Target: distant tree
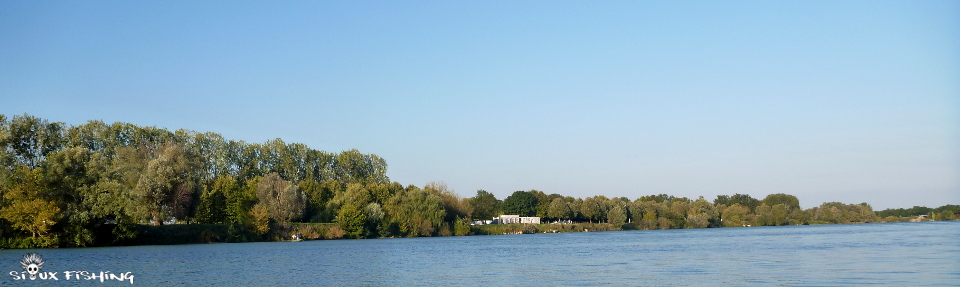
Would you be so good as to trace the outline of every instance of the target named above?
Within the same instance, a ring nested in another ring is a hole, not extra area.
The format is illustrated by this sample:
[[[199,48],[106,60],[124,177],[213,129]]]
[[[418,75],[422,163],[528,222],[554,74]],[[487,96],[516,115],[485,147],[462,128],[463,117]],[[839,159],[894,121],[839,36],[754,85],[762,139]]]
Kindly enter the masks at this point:
[[[296,184],[303,194],[305,201],[305,206],[304,217],[305,221],[315,222],[319,222],[319,215],[323,212],[327,202],[333,197],[333,194],[327,190],[319,183],[310,178],[299,182]]]
[[[412,186],[405,190],[396,194],[388,200],[384,207],[391,221],[397,224],[400,232],[408,236],[431,236],[434,231],[439,228],[443,220],[445,213],[440,197]]]
[[[367,219],[366,214],[354,204],[348,204],[340,208],[335,221],[342,230],[349,236],[356,238],[363,237],[364,229]]]
[[[214,180],[212,185],[204,186],[204,190],[201,194],[196,213],[196,219],[198,223],[215,224],[221,224],[227,222],[227,194],[235,192],[239,187],[234,179],[228,176],[220,176]]]
[[[522,216],[535,216],[538,203],[537,198],[531,193],[524,191],[517,191],[503,201],[502,207],[505,214],[516,214]]]
[[[231,223],[241,223],[246,222],[251,210],[257,202],[257,187],[262,179],[262,177],[255,177],[248,180],[241,186],[238,181],[230,177],[225,177],[221,185],[225,194],[226,200],[226,209],[227,221]]]
[[[44,160],[46,155],[63,147],[66,140],[64,134],[65,124],[60,122],[48,122],[50,121],[25,114],[12,117],[11,121],[7,122],[7,142],[14,157],[18,162],[31,168],[37,168]]]
[[[730,196],[726,195],[718,195],[714,201],[713,200],[714,205],[723,205],[728,206],[733,204],[733,202],[731,202]]]
[[[738,203],[734,203],[733,205],[727,207],[722,213],[722,219],[724,226],[729,227],[739,227],[747,224],[747,216],[749,212],[750,212],[748,208],[743,206]]]
[[[457,236],[461,236],[470,235],[470,224],[467,219],[461,218],[459,218],[455,221],[454,226],[454,235]]]
[[[570,219],[572,216],[571,210],[565,201],[561,198],[556,198],[552,200],[549,206],[548,215],[547,217],[557,220],[561,220]]]
[[[499,215],[500,201],[492,194],[484,190],[478,190],[475,197],[471,198],[469,202],[473,209],[473,217],[476,219],[487,220]]]
[[[150,218],[154,225],[160,225],[170,216],[183,220],[187,218],[190,205],[200,186],[196,168],[199,164],[199,157],[177,144],[168,143],[162,147],[157,156],[147,162],[145,170],[139,177],[131,198],[133,202],[127,205],[129,212],[141,218]]]
[[[760,201],[748,195],[744,194],[735,194],[730,197],[730,203],[726,205],[738,204],[744,207],[746,207],[752,212],[760,205]]]
[[[251,229],[256,236],[261,236],[267,233],[270,229],[270,214],[268,209],[265,204],[258,203],[251,208],[249,212],[249,215],[245,221],[249,223],[252,228]]]
[[[799,200],[795,196],[782,193],[778,193],[774,194],[771,194],[766,197],[760,202],[769,205],[767,206],[773,207],[779,204],[783,204],[787,210],[792,210],[800,208],[799,204]]]
[[[789,221],[789,216],[788,218],[790,208],[785,204],[781,203],[772,206],[770,212],[769,220],[770,225],[777,226],[786,225]]]
[[[288,181],[281,179],[278,173],[272,173],[263,178],[257,187],[257,197],[260,203],[265,205],[268,210],[271,217],[279,222],[289,222],[300,219],[304,213],[305,205],[305,201],[302,193],[299,188]]]
[[[592,197],[587,197],[581,205],[580,211],[584,218],[591,222],[596,221],[600,222],[601,214],[604,212],[602,204],[598,198]]]
[[[608,222],[615,227],[621,227],[626,222],[627,216],[626,211],[624,207],[620,205],[614,205],[607,213]]]
[[[22,165],[15,172],[13,182],[9,190],[4,191],[3,199],[9,203],[0,210],[0,219],[6,219],[14,228],[28,232],[34,237],[46,235],[52,226],[56,224],[60,216],[60,211],[55,202],[43,199],[41,195],[41,170],[35,169]]]
[[[943,220],[953,220],[955,219],[955,215],[952,210],[948,210],[941,213],[941,218],[942,216]]]
[[[442,201],[445,212],[444,222],[454,222],[458,218],[467,218],[472,216],[473,208],[466,202],[461,199],[454,191],[449,189],[445,183],[441,182],[432,182],[424,186],[423,190],[437,195]]]
[[[657,195],[651,195],[643,196],[638,199],[640,201],[648,201],[661,202],[665,202],[674,201],[672,200],[676,198],[675,197],[670,195],[665,194],[661,194]]]

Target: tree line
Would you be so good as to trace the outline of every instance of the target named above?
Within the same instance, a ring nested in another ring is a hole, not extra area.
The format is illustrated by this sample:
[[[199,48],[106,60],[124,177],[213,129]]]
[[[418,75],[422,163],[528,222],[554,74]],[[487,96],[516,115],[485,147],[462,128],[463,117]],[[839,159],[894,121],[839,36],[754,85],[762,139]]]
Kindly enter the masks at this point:
[[[177,223],[229,225],[231,231],[257,238],[277,229],[278,224],[301,223],[334,224],[337,235],[355,238],[401,236],[438,236],[471,234],[470,221],[508,214],[543,217],[545,221],[603,222],[618,226],[629,224],[642,229],[692,228],[826,223],[877,222],[879,217],[868,204],[827,203],[807,210],[800,209],[796,196],[775,193],[759,200],[743,194],[723,195],[711,201],[661,195],[644,196],[632,201],[626,198],[588,197],[583,199],[536,191],[518,191],[503,200],[481,189],[471,198],[462,198],[442,183],[430,183],[421,187],[391,182],[386,175],[387,164],[381,157],[353,150],[331,153],[276,139],[261,143],[227,140],[217,133],[147,127],[121,122],[107,124],[98,120],[75,126],[26,115],[0,116],[0,240],[16,246],[87,246],[103,240],[97,230],[108,229],[113,240],[137,237],[137,226]]]

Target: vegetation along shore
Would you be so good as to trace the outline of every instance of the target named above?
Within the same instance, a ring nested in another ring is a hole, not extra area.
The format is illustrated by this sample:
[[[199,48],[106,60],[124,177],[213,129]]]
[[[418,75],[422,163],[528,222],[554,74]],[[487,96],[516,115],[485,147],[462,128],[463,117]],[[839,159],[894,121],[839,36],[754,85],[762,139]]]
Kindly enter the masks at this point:
[[[331,153],[276,139],[261,143],[227,140],[217,133],[147,127],[120,122],[109,124],[97,120],[74,126],[26,115],[0,116],[0,248],[27,248],[290,240],[293,235],[306,239],[406,237],[650,229],[695,228],[889,222],[917,220],[956,220],[960,205],[946,205],[936,208],[919,207],[874,211],[868,203],[850,204],[831,202],[803,210],[795,196],[777,193],[758,199],[745,194],[721,195],[712,200],[658,195],[645,196],[635,199],[599,196],[577,198],[535,190],[517,191],[502,200],[483,190],[468,198],[461,197],[439,182],[418,186],[391,182],[386,175],[387,165],[383,158],[353,150]],[[472,225],[474,221],[489,219],[502,214],[540,217],[545,224]]]

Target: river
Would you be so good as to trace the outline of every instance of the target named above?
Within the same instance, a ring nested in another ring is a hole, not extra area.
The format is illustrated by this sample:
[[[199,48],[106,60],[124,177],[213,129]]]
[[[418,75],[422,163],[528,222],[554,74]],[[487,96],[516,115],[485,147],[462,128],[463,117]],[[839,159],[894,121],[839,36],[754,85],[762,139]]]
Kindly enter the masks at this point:
[[[960,221],[942,222],[868,224],[636,231],[454,237],[183,245],[23,250],[0,250],[0,285],[63,286],[131,286],[130,280],[89,280],[65,277],[67,271],[109,272],[134,276],[132,285],[151,286],[408,286],[412,285],[443,286],[573,286],[596,285],[634,286],[837,286],[864,285],[911,286],[960,286]],[[19,261],[28,252],[40,253],[45,261],[40,272],[57,272],[56,279],[14,280],[11,271],[22,272]]]

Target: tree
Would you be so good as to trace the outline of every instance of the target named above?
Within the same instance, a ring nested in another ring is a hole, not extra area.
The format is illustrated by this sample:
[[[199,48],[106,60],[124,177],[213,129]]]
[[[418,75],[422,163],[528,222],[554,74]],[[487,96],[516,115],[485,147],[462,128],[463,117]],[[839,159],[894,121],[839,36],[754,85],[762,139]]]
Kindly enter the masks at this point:
[[[781,203],[772,206],[770,212],[770,225],[778,226],[787,225],[789,222],[789,207],[785,204]],[[796,208],[799,209],[799,207]]]
[[[760,205],[760,201],[748,195],[744,194],[735,194],[730,197],[728,202],[715,202],[715,204],[724,204],[728,206],[732,206],[734,204],[738,204],[744,207],[747,207],[752,213],[756,207]],[[718,201],[720,198],[718,195]]]
[[[941,213],[941,218],[942,216],[943,220],[954,220],[954,216],[955,216],[954,212],[950,210],[948,210]]]
[[[511,195],[504,199],[502,206],[503,212],[506,214],[514,214],[522,216],[535,216],[538,203],[537,198],[531,193],[524,191],[516,191]]]
[[[571,210],[565,201],[561,198],[556,198],[552,200],[549,206],[548,213],[548,217],[557,220],[561,220],[570,219],[572,216]]]
[[[609,223],[616,227],[621,227],[626,222],[627,216],[626,211],[623,206],[619,205],[614,205],[608,212],[607,217]]]
[[[583,200],[580,210],[581,214],[592,223],[595,220],[600,221],[601,215],[605,213],[601,202],[599,198],[593,197],[589,197]]]
[[[198,223],[213,224],[221,224],[227,222],[227,194],[234,192],[238,187],[235,180],[231,177],[227,176],[220,176],[215,179],[212,185],[205,186],[201,194],[196,213],[196,219]]]
[[[251,208],[249,212],[249,217],[243,222],[249,222],[251,229],[256,236],[261,236],[267,233],[270,229],[270,215],[267,207],[263,204],[258,203]]]
[[[685,227],[690,228],[705,228],[710,226],[719,224],[716,219],[717,215],[713,205],[702,197],[692,203],[687,213],[686,223]]]
[[[772,218],[773,217],[772,212],[772,208],[763,202],[761,205],[756,208],[754,221],[752,225],[759,226],[769,226],[776,225]]]
[[[473,209],[473,218],[484,220],[493,218],[495,216],[499,215],[499,209],[500,201],[492,194],[484,190],[478,190],[476,196],[470,199],[469,203]]]
[[[180,146],[175,144],[166,144],[155,158],[148,161],[145,170],[139,177],[136,187],[133,191],[132,198],[134,202],[128,205],[130,213],[142,218],[150,218],[154,225],[160,225],[169,216],[181,219],[188,217],[188,211],[194,195],[199,186],[196,167],[199,166],[196,155],[191,154]]]
[[[788,211],[798,209],[800,208],[798,198],[792,195],[781,193],[777,193],[775,194],[771,194],[765,197],[761,202],[762,203],[772,207],[776,206],[778,204],[783,204]]]
[[[257,197],[260,203],[265,205],[269,212],[270,217],[280,222],[289,222],[300,219],[303,215],[305,206],[305,201],[302,193],[298,187],[285,180],[281,179],[278,173],[271,173],[262,179],[257,188]]]
[[[356,238],[363,237],[365,224],[367,220],[367,216],[360,208],[353,204],[347,204],[340,208],[336,217],[335,221],[338,225],[347,235]]]
[[[735,203],[723,210],[722,215],[722,221],[725,227],[740,227],[746,225],[747,221],[747,216],[749,212],[749,208],[743,206],[738,203]]]
[[[14,228],[31,233],[32,237],[44,236],[57,221],[60,216],[60,211],[55,202],[43,199],[40,195],[41,183],[41,169],[32,169],[26,166],[19,166],[14,175],[14,182],[9,190],[5,191],[3,197],[10,204],[0,209],[0,218],[7,220]]]
[[[471,205],[461,199],[458,195],[448,188],[446,184],[442,182],[430,182],[422,189],[440,197],[446,214],[444,220],[446,222],[454,222],[458,218],[467,218],[472,217],[473,210]]]
[[[8,137],[7,141],[14,157],[18,162],[31,168],[37,168],[44,159],[46,155],[61,148],[65,142],[65,138],[63,134],[65,128],[63,123],[57,122],[52,123],[47,120],[25,114],[18,116],[14,116],[8,124]]]
[[[392,221],[398,225],[400,232],[409,236],[430,236],[443,222],[445,214],[440,197],[412,186],[405,190],[396,194],[390,198],[385,206],[388,216]]]
[[[326,204],[333,196],[333,192],[311,178],[300,182],[297,185],[304,195],[305,201],[305,212],[304,217],[307,221],[314,222],[321,222],[320,214],[324,211]]]
[[[257,187],[262,179],[261,177],[255,177],[247,181],[241,186],[238,181],[231,177],[225,177],[223,185],[226,201],[226,211],[227,221],[231,223],[241,223],[245,222],[252,209],[257,202]]]

